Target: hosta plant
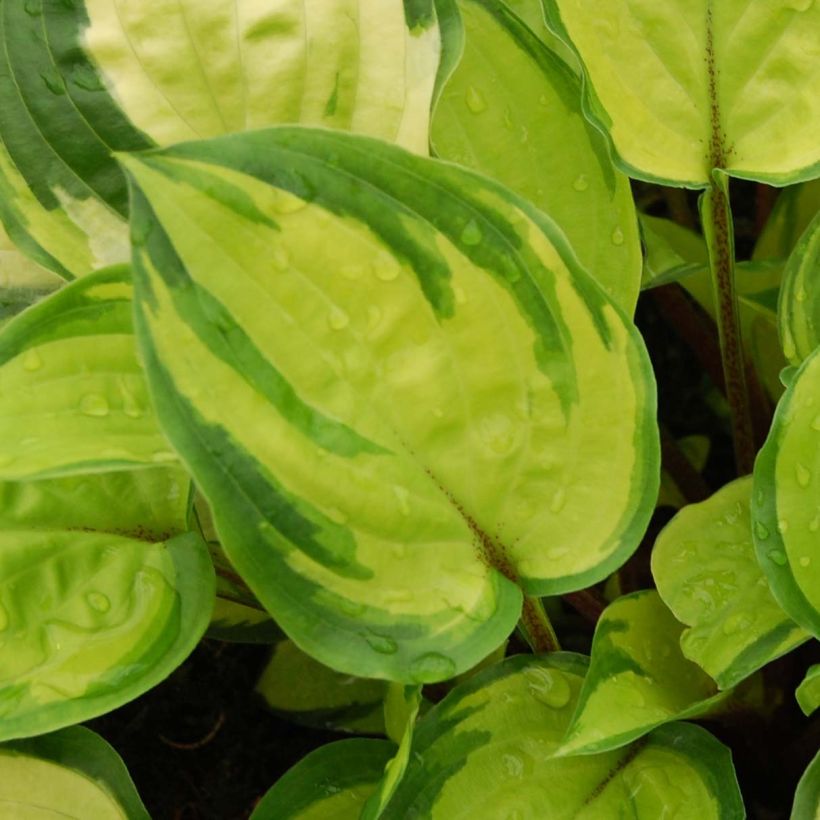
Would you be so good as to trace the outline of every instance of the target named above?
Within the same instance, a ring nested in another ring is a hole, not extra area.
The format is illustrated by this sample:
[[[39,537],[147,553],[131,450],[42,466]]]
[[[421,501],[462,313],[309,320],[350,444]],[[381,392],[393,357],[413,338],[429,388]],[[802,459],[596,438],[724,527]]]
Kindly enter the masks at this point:
[[[117,752],[81,725],[142,696],[182,665],[201,640],[257,644],[268,659],[256,686],[258,702],[295,723],[359,735],[320,746],[224,816],[266,818],[715,818],[820,816],[817,638],[820,634],[820,232],[816,178],[820,176],[820,6],[817,2],[502,0],[178,0],[0,0],[0,603],[0,804],[24,817],[145,818],[148,814]],[[687,400],[704,411],[686,426],[670,410],[664,344],[697,361]],[[770,734],[778,741],[756,753],[782,762],[768,789],[747,752]]]

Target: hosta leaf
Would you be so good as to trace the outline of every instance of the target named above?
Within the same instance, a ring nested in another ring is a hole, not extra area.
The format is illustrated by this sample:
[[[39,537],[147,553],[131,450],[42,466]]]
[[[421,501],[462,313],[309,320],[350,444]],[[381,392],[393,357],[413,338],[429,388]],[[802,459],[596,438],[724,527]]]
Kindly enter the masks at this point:
[[[106,533],[59,530],[1,530],[0,537],[0,740],[39,734],[99,715],[133,699],[165,678],[189,654],[207,627],[213,598],[213,570],[204,544],[195,535],[182,535],[164,543],[151,543]]]
[[[818,752],[802,776],[797,788],[789,820],[816,820],[820,813],[820,752]]]
[[[820,483],[820,349],[817,349],[800,367],[778,405],[769,435],[755,462],[752,511],[753,533],[758,559],[776,600],[789,616],[816,636],[820,636]]]
[[[681,186],[706,187],[713,168],[723,168],[731,175],[783,185],[820,175],[820,149],[816,137],[820,124],[820,97],[813,92],[819,53],[820,5],[809,0],[774,0],[764,3],[750,3],[745,0],[675,0],[654,4],[639,0],[614,0],[603,7],[580,0],[544,0],[548,24],[576,49],[591,83],[586,86],[589,115],[610,134],[629,175]]]
[[[151,820],[119,755],[104,739],[82,726],[75,726],[47,735],[3,744],[0,748],[0,808],[4,817],[22,820],[57,817],[67,820]]]
[[[464,51],[458,67],[444,88],[433,119],[432,142],[435,155],[481,171],[526,197],[554,219],[567,235],[582,264],[626,312],[633,313],[640,285],[641,253],[636,217],[628,178],[614,169],[604,137],[586,121],[581,108],[580,80],[500,0],[458,0],[466,31]]]
[[[39,262],[69,279],[128,258],[126,182],[110,152],[139,150],[146,147],[291,122],[354,130],[397,142],[416,151],[427,152],[430,105],[439,62],[441,39],[432,0],[326,0],[313,4],[290,0],[274,3],[238,3],[233,0],[149,0],[125,5],[102,0],[57,3],[46,0],[1,0],[0,37],[5,48],[0,63],[0,216],[15,241]]]
[[[558,56],[577,74],[581,74],[581,68],[574,51],[547,27],[541,0],[502,0],[507,7],[514,12],[549,49]]]
[[[273,644],[278,643],[283,637],[282,632],[266,612],[229,600],[217,597],[214,606],[206,637],[227,642]],[[217,596],[219,596],[219,586],[217,586]]]
[[[113,533],[156,542],[163,541],[187,530],[188,506],[190,479],[180,467],[160,467],[137,471],[126,471],[21,482],[0,482],[0,529],[43,529],[90,530]]]
[[[442,820],[506,817],[535,818],[549,817],[586,819],[622,816],[625,805],[636,820],[653,820],[664,815],[689,820],[742,818],[744,814],[728,750],[699,727],[678,723],[655,730],[647,738],[621,750],[590,756],[559,758],[553,756],[569,722],[586,667],[586,659],[562,652],[539,658],[521,656],[508,659],[457,688],[417,724],[408,768],[398,789],[382,816],[386,820],[420,817]]]
[[[251,816],[251,820],[358,820],[365,801],[376,789],[383,775],[384,769],[396,751],[396,745],[388,741],[372,739],[348,739],[325,745],[311,753],[287,772],[265,795]]]
[[[126,467],[143,467],[176,460],[158,426],[147,394],[147,386],[137,357],[131,317],[132,288],[129,268],[118,267],[99,272],[59,291],[15,318],[0,330],[0,451],[0,480],[43,478],[69,474],[108,471]]]
[[[811,715],[820,705],[820,664],[815,664],[807,670],[805,678],[798,687],[796,691],[796,698],[801,709],[807,716]]]
[[[653,380],[641,339],[578,265],[561,236],[542,214],[501,187],[455,166],[423,159],[380,142],[320,130],[284,128],[186,145],[126,160],[134,181],[133,233],[139,290],[138,321],[142,349],[161,421],[213,508],[219,537],[232,563],[289,636],[308,653],[339,671],[416,683],[447,679],[475,664],[508,636],[520,613],[521,593],[548,594],[581,588],[606,576],[635,550],[658,492],[658,451]]]
[[[785,260],[791,253],[798,240],[820,209],[820,179],[785,188],[779,194],[769,217],[755,244],[752,258],[759,261],[772,260]]]
[[[642,280],[642,288],[646,289],[682,280],[689,275],[703,270],[708,264],[708,251],[702,236],[670,220],[641,214],[640,219],[641,233],[645,251]]]
[[[383,734],[385,729],[383,706],[387,688],[386,682],[355,677],[336,672],[322,665],[304,653],[289,640],[279,642],[256,687],[270,708],[299,723],[326,728],[365,734]]]
[[[779,324],[784,353],[792,364],[800,364],[820,343],[820,210],[801,237],[790,256],[784,271],[779,303]]]
[[[699,665],[724,689],[733,686],[759,668],[805,641],[809,636],[787,616],[773,598],[756,558],[752,536],[750,504],[752,488],[752,477],[745,477],[728,485],[704,502],[687,506],[668,524],[658,537],[652,555],[652,571],[661,597],[680,621],[689,626],[681,635],[681,646],[685,656]]]
[[[658,725],[677,719],[702,715],[719,702],[714,683],[699,667],[684,657],[679,645],[682,626],[671,614],[655,591],[643,591],[619,598],[607,607],[597,625],[592,646],[590,667],[580,694],[577,708],[559,751],[561,755],[586,754],[618,748],[643,735]]]

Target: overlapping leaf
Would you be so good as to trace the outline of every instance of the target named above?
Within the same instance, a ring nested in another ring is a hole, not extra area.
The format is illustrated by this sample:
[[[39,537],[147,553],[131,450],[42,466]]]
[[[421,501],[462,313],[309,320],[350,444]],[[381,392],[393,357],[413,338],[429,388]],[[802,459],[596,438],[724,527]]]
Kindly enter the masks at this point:
[[[408,769],[382,816],[386,820],[425,817],[441,820],[484,817],[616,817],[629,805],[630,816],[642,820],[655,820],[667,813],[686,820],[743,818],[744,814],[728,750],[699,727],[676,723],[656,729],[644,740],[617,751],[580,757],[554,757],[575,705],[586,668],[585,658],[558,652],[542,658],[512,657],[457,688],[417,724]]]
[[[134,180],[133,234],[138,285],[138,324],[142,348],[162,424],[212,505],[221,541],[236,568],[294,642],[324,663],[343,672],[415,682],[446,679],[472,666],[502,642],[519,616],[521,589],[541,595],[579,589],[607,575],[633,551],[643,532],[657,492],[658,452],[652,375],[639,335],[578,265],[551,221],[501,187],[453,166],[419,158],[383,143],[319,130],[284,128],[165,149],[126,162]]]
[[[433,119],[432,142],[436,155],[484,172],[530,200],[557,221],[568,237],[582,264],[626,312],[633,313],[640,285],[641,253],[635,211],[628,179],[613,166],[605,139],[585,118],[581,109],[580,81],[501,0],[460,0],[459,7],[465,26],[465,43],[460,63],[442,91]]]
[[[61,290],[16,317],[0,330],[0,473],[0,480],[26,479],[150,466],[176,460],[155,420],[142,370],[137,360],[131,313],[132,287],[128,267],[117,267],[98,272]]]
[[[755,555],[750,510],[752,479],[747,476],[728,485],[704,502],[687,506],[670,522],[657,539],[652,556],[652,571],[661,597],[680,621],[689,626],[681,636],[681,646],[685,656],[699,665],[724,689],[733,686],[759,668],[805,641],[809,636],[788,617],[774,599]]]
[[[655,727],[673,720],[703,715],[719,703],[724,696],[716,694],[715,684],[698,666],[685,658],[680,649],[681,624],[674,618],[655,591],[644,591],[621,597],[608,606],[597,625],[593,641],[590,667],[579,696],[577,707],[559,751],[562,755],[585,754],[616,749],[644,735]]]
[[[233,0],[147,0],[126,5],[99,0],[57,3],[46,0],[3,0],[0,4],[0,40],[4,45],[0,66],[0,217],[17,245],[43,265],[70,279],[128,258],[126,184],[110,152],[139,150],[154,145],[292,122],[348,129],[395,141],[411,149],[427,153],[430,104],[439,63],[441,37],[432,0],[327,0],[315,5],[292,0],[276,3],[238,3]]]
[[[818,752],[802,776],[797,788],[789,820],[816,820],[820,811],[820,752]]]
[[[820,705],[820,664],[815,664],[807,670],[805,678],[798,687],[796,691],[796,698],[801,709],[807,716],[812,714]]]
[[[122,761],[114,749],[95,733],[83,727],[71,727],[49,735],[6,743],[0,746],[0,806],[5,818],[34,818],[57,817],[75,820],[151,820]]]
[[[820,6],[811,0],[774,0],[764,3],[749,3],[744,0],[673,0],[661,3],[615,0],[602,6],[579,0],[544,0],[548,24],[576,49],[590,82],[586,87],[589,116],[609,132],[629,175],[697,188],[709,185],[712,168],[722,168],[732,175],[782,185],[820,176],[820,147],[816,138],[820,125],[820,98],[813,89],[817,73]]]
[[[820,210],[801,237],[790,256],[785,268],[779,302],[779,324],[784,353],[792,364],[799,364],[820,345]]]
[[[785,260],[791,253],[799,238],[805,231],[820,208],[820,179],[790,186],[780,192],[769,217],[755,244],[752,258],[757,261]]]
[[[806,359],[792,379],[778,406],[768,438],[755,463],[752,507],[753,533],[758,559],[778,603],[792,619],[816,636],[820,636],[820,348]]]

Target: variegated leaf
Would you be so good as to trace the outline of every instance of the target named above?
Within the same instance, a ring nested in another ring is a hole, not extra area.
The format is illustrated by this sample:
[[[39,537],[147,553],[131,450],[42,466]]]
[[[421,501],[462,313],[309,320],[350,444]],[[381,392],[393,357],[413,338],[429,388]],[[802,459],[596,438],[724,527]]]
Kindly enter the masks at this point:
[[[582,263],[611,297],[630,315],[634,310],[640,285],[641,251],[636,215],[628,178],[614,168],[605,138],[586,120],[581,109],[581,80],[500,0],[458,0],[465,28],[465,43],[459,66],[445,85],[435,111],[431,136],[434,154],[487,174],[533,202],[561,226]]]
[[[563,758],[554,756],[572,714],[586,669],[586,659],[566,653],[555,653],[539,658],[521,656],[508,659],[457,688],[417,724],[407,772],[381,817],[385,820],[404,820],[413,816],[437,820],[466,820],[470,818],[575,818],[589,820],[622,816],[625,806],[635,820],[651,820],[670,815],[685,820],[741,820],[744,814],[729,751],[701,728],[681,723],[658,728],[642,740],[621,750],[594,755]]]
[[[562,755],[587,754],[619,748],[646,734],[655,727],[671,721],[705,714],[723,699],[712,680],[695,664],[686,659],[681,652],[680,639],[682,628],[653,589],[621,597],[609,605],[598,622],[593,640],[590,667],[580,693],[576,710],[558,753]]]
[[[680,640],[684,655],[699,665],[724,689],[733,686],[764,665],[804,642],[810,636],[788,617],[773,598],[756,558],[752,536],[750,504],[752,488],[752,477],[745,477],[728,485],[704,502],[687,506],[666,526],[657,539],[652,555],[652,570],[660,595],[678,619],[690,627],[683,631]]]
[[[213,570],[204,544],[193,534],[179,536],[164,543],[152,543],[107,533],[70,530],[4,530],[0,531],[0,740],[39,734],[102,714],[133,699],[164,679],[190,653],[207,627],[214,594]]]
[[[351,673],[418,683],[447,679],[477,663],[506,638],[519,616],[522,593],[551,594],[584,587],[619,567],[640,541],[658,489],[658,451],[653,378],[638,332],[578,265],[560,233],[541,213],[490,180],[364,138],[302,128],[283,128],[181,146],[126,160],[133,179],[133,230],[142,352],[162,424],[211,504],[221,541],[236,568],[294,642],[327,665]]]
[[[776,600],[789,616],[816,636],[820,638],[820,347],[803,362],[791,379],[790,385],[778,405],[769,435],[755,462],[752,503],[753,533],[758,559]]]
[[[1,0],[0,5],[0,109],[0,218],[17,244],[41,264],[69,279],[128,258],[126,184],[110,152],[139,150],[150,146],[293,122],[352,130],[394,141],[416,151],[427,152],[430,107],[442,44],[433,0],[326,0],[320,2],[249,0],[146,0],[127,4],[96,0],[57,3],[41,0]]]
[[[16,820],[56,817],[72,820],[86,818],[97,820],[151,820],[119,755],[104,739],[84,727],[75,726],[47,735],[3,744],[0,748],[0,808],[5,818]]]
[[[0,445],[0,480],[18,480],[150,466],[176,460],[156,422],[136,350],[132,326],[132,288],[130,272],[125,266],[106,269],[60,290],[18,316],[0,329]]]
[[[589,117],[610,134],[623,165],[631,176],[691,187],[706,187],[710,182],[712,169],[721,168],[733,176],[784,185],[820,176],[820,144],[815,137],[820,129],[820,95],[814,93],[820,47],[820,6],[812,0],[770,0],[762,4],[741,0],[668,0],[662,3],[639,0],[613,0],[602,6],[582,0],[544,0],[548,25],[576,50],[589,80],[585,87]]]

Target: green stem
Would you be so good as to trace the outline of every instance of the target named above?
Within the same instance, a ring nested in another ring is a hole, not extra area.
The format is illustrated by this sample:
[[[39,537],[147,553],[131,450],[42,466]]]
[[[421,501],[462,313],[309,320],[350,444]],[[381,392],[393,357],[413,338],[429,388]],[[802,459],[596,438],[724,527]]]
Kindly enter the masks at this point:
[[[719,171],[713,171],[713,183],[701,198],[701,215],[708,251],[716,302],[720,345],[727,397],[731,414],[734,449],[738,474],[743,475],[751,472],[754,464],[755,446],[751,410],[747,385],[735,282],[734,235],[728,193],[728,178]]]
[[[560,650],[560,646],[554,629],[545,611],[540,598],[530,597],[525,597],[519,624],[524,636],[532,649],[537,654],[544,654]]]

